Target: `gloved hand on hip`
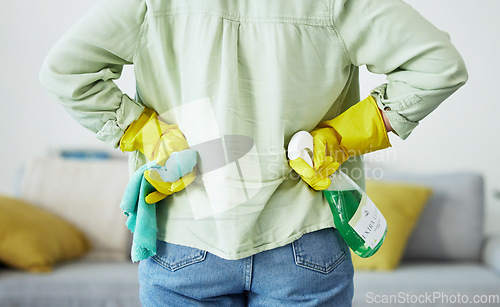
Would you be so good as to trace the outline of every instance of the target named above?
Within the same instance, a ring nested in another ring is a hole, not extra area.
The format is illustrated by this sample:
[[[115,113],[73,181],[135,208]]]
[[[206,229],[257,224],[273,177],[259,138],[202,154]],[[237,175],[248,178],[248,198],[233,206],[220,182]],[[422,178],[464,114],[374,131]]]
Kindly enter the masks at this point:
[[[159,119],[158,115],[155,111],[146,108],[137,120],[130,125],[125,132],[120,141],[120,149],[124,152],[138,150],[145,155],[148,160],[155,161],[158,167],[149,169],[144,172],[144,178],[157,190],[146,196],[146,203],[155,203],[170,195],[183,189],[196,178],[195,169],[176,181],[170,182],[165,180],[160,174],[161,168],[165,163],[172,153],[181,151],[189,148],[187,141],[177,125],[169,125]]]
[[[290,166],[315,190],[322,190],[327,189],[331,182],[329,176],[335,172],[340,166],[344,162],[350,157],[359,155],[386,148],[391,146],[388,137],[383,118],[373,97],[370,96],[356,104],[332,120],[322,122],[310,133],[313,137],[314,148],[313,155],[313,168],[300,157],[289,161]]]

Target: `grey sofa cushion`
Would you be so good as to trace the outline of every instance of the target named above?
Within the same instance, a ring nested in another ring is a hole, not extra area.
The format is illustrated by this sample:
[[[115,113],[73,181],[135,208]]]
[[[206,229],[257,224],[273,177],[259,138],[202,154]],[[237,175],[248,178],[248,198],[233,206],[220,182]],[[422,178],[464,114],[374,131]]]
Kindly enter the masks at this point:
[[[397,270],[386,272],[356,271],[354,278],[355,295],[353,302],[353,307],[370,306],[431,306],[435,307],[454,306],[499,306],[499,299],[500,279],[496,271],[478,263],[454,262],[442,263],[444,262],[435,263],[427,262],[415,262],[402,264]],[[472,300],[481,300],[481,304],[474,304]]]
[[[83,260],[72,261],[59,265],[50,274],[30,274],[12,269],[0,268],[0,306],[5,307],[66,307],[71,306],[78,307],[82,306],[103,307],[140,307],[139,294],[139,287],[137,271],[138,264],[125,261],[92,261],[83,259]]]
[[[491,267],[500,275],[500,235],[495,235],[497,236],[492,236],[486,239],[485,240],[482,257],[484,263]]]
[[[408,242],[403,259],[464,260],[480,260],[481,247],[483,239],[484,203],[484,187],[483,178],[480,174],[466,172],[428,175],[415,175],[401,174],[391,171],[385,171],[382,180],[415,183],[431,187],[434,192],[426,205]]]

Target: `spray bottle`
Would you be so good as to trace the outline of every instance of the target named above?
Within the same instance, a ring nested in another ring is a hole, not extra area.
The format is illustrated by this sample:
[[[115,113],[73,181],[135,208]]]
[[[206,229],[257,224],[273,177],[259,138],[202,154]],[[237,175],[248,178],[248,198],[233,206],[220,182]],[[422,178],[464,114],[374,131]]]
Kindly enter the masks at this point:
[[[330,176],[331,184],[323,193],[327,201],[333,216],[335,226],[354,253],[364,258],[371,256],[376,253],[381,246],[385,238],[387,230],[387,222],[382,214],[373,202],[359,186],[348,176],[339,169]],[[292,160],[299,157],[303,159],[311,166],[313,166],[312,154],[313,148],[313,137],[307,131],[299,131],[292,138],[288,147],[288,158]]]

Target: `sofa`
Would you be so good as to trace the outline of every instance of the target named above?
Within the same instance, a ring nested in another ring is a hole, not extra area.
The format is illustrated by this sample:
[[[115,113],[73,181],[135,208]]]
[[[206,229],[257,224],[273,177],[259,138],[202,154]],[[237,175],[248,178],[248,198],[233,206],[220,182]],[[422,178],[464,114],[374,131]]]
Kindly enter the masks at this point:
[[[42,157],[31,160],[24,166],[19,192],[20,199],[50,212],[67,221],[83,232],[90,243],[91,249],[79,257],[55,263],[51,271],[43,272],[29,272],[4,266],[0,270],[0,307],[68,307],[73,306],[132,307],[141,306],[139,299],[139,286],[137,278],[137,263],[133,263],[130,259],[131,233],[125,226],[125,217],[119,206],[129,178],[127,158],[112,159],[100,158],[93,154],[90,160],[84,157],[67,159]]]
[[[454,306],[458,305],[469,306],[479,304],[483,306],[500,306],[500,235],[485,235],[484,228],[485,205],[484,200],[484,181],[482,175],[471,172],[458,172],[420,175],[403,173],[392,170],[383,170],[377,179],[385,183],[401,183],[431,188],[432,193],[426,202],[406,243],[404,252],[396,268],[389,270],[356,270],[354,279],[355,291],[353,306]]]
[[[83,232],[90,242],[92,248],[82,255],[69,260],[58,261],[49,272],[35,273],[6,266],[0,267],[0,307],[85,306],[140,306],[137,276],[137,264],[130,261],[131,236],[125,225],[125,217],[118,207],[129,177],[127,159],[67,159],[42,157],[31,160],[25,166],[19,192],[20,199],[48,211],[67,221]],[[477,300],[486,306],[498,306],[500,297],[500,239],[496,237],[486,237],[483,232],[484,198],[484,184],[481,176],[474,173],[439,174],[420,176],[383,171],[384,177],[376,180],[382,182],[402,182],[429,187],[432,192],[422,209],[404,247],[404,252],[396,268],[389,270],[356,270],[353,306],[370,306],[374,305],[391,306],[449,306]]]

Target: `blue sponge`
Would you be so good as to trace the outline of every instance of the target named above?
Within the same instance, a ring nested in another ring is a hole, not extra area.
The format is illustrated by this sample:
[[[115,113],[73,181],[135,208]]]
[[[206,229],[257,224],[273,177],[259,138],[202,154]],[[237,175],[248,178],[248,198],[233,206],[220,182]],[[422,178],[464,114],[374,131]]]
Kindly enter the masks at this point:
[[[197,163],[197,152],[191,149],[188,149],[172,153],[167,161],[166,161],[164,166],[161,166],[153,162],[152,163],[149,168],[151,171],[155,170],[163,180],[165,182],[174,182],[176,181],[185,175],[191,172]]]

